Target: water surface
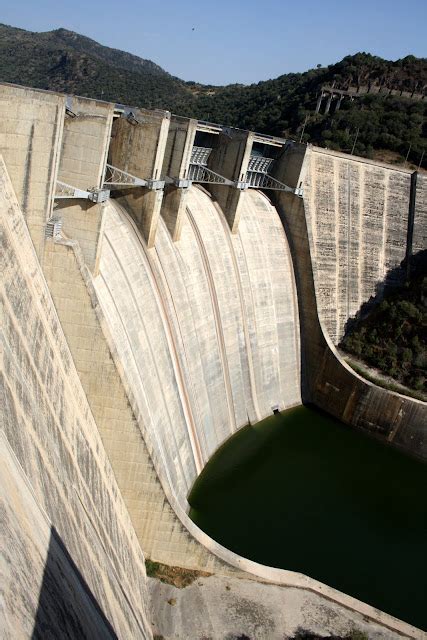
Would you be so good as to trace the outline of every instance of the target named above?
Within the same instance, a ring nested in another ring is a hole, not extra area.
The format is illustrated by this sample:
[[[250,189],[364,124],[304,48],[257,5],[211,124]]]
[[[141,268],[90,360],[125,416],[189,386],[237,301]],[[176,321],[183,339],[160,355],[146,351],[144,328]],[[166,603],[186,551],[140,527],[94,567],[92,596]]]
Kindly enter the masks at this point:
[[[227,441],[211,459],[196,482],[189,497],[191,519],[211,537],[234,552],[260,563],[304,573],[421,628],[427,629],[427,563],[426,544],[427,522],[427,466],[346,426],[313,408],[299,407],[265,419],[256,425],[244,428]]]

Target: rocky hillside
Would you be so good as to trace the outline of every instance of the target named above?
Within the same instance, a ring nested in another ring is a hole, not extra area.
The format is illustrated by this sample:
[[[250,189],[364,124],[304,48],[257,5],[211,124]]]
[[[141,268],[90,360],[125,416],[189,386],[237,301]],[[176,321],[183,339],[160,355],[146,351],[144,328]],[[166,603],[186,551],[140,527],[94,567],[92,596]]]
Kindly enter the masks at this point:
[[[427,90],[427,59],[410,56],[393,62],[365,53],[348,56],[336,64],[299,73],[286,74],[274,79],[250,85],[233,85],[218,87],[183,81],[169,74],[153,62],[122,51],[106,47],[86,37],[63,29],[42,33],[35,33],[0,24],[0,80],[151,108],[164,108],[180,114],[310,142],[318,145],[349,152],[368,157],[377,157],[388,161],[403,162],[409,151],[409,161],[415,168],[425,155],[422,164],[427,169],[427,99],[416,100],[398,95],[367,94],[353,101],[345,100],[340,110],[326,114],[315,114],[316,100],[323,85],[333,85],[340,88],[374,85],[393,90],[425,95]]]

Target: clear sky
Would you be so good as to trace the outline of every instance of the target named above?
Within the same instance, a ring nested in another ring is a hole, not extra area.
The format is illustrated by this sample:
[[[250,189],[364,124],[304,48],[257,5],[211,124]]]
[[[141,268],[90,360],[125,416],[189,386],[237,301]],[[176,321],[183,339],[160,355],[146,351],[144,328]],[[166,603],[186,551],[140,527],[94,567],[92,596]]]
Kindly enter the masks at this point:
[[[328,0],[212,0],[208,2],[188,0],[70,0],[2,0],[0,8],[0,22],[33,31],[45,31],[63,27],[88,36],[105,45],[121,49],[152,60],[174,75],[183,79],[215,84],[256,82],[290,72],[304,71],[319,64],[326,65],[337,61],[348,54],[364,51],[392,60],[411,54],[427,58],[427,0],[342,0],[338,1]]]

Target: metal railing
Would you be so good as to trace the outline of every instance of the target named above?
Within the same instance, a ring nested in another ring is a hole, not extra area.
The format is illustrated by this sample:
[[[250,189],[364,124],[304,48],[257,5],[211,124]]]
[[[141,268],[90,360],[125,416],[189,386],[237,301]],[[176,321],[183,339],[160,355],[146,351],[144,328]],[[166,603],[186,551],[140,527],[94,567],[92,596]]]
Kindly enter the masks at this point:
[[[261,156],[251,155],[249,160],[248,167],[248,172],[268,173],[270,167],[274,159]]]
[[[212,148],[193,146],[191,155],[190,164],[193,164],[206,166],[208,162],[208,159],[212,151]]]

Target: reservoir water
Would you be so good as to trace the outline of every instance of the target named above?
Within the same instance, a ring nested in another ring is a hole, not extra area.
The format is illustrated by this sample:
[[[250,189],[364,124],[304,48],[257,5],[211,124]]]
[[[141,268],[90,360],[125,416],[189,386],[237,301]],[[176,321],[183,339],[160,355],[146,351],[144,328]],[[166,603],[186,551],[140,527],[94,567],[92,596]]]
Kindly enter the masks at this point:
[[[263,564],[300,572],[325,583],[423,629],[427,629],[427,466],[346,426],[313,408],[299,407],[270,417],[255,425],[245,427],[227,441],[209,461],[190,493],[190,517],[204,531],[227,548],[245,557]]]

